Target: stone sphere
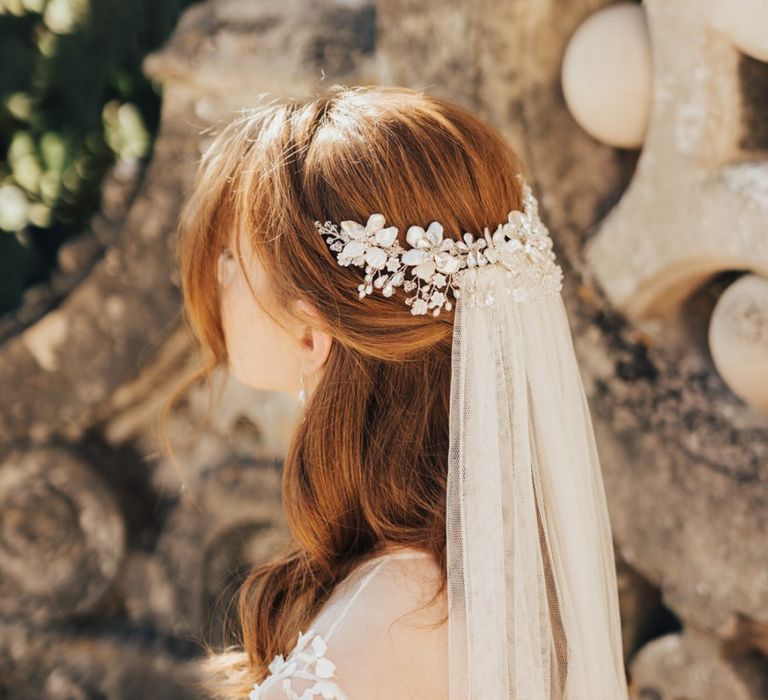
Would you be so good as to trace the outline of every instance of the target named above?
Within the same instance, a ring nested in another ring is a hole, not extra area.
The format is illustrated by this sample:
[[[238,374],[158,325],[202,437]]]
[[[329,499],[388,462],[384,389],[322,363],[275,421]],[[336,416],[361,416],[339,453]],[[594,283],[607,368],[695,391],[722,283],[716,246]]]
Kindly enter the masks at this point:
[[[652,97],[652,68],[650,40],[645,11],[640,5],[625,2],[610,6],[593,14],[581,24],[571,38],[565,50],[561,71],[561,83],[566,104],[576,122],[595,139],[614,147],[637,148],[642,145],[649,119]]]
[[[733,392],[749,404],[761,410],[768,411],[768,278],[747,273],[727,288],[717,301],[709,324],[709,347],[717,370]]]

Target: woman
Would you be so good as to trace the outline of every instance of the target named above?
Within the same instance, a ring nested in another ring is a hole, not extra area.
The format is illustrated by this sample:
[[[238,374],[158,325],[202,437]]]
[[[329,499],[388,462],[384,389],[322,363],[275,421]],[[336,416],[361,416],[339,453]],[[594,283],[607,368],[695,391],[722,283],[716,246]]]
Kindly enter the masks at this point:
[[[283,504],[293,539],[289,551],[251,571],[238,597],[243,650],[211,656],[208,665],[221,697],[272,700],[280,698],[439,698],[615,700],[626,696],[610,535],[592,435],[559,297],[536,306],[518,301],[559,292],[559,271],[516,155],[499,133],[450,101],[403,88],[335,88],[325,97],[259,106],[228,125],[207,149],[180,222],[179,257],[187,318],[210,357],[205,373],[224,361],[235,378],[254,388],[287,392],[302,401],[302,413],[283,465]],[[517,287],[505,288],[500,274],[513,271]],[[513,293],[508,303],[493,303],[500,292]],[[471,314],[468,308],[481,305],[495,309]],[[563,479],[550,479],[559,465]]]

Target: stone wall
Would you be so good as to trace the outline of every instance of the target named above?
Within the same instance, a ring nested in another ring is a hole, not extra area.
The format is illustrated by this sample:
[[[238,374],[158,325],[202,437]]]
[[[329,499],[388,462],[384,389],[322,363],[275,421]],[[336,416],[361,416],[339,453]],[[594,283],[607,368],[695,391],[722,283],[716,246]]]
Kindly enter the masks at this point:
[[[164,85],[163,121],[150,167],[125,184],[115,172],[91,233],[61,250],[60,300],[50,309],[51,290],[31,290],[25,308],[0,326],[0,445],[0,698],[195,698],[200,643],[224,639],[223,620],[239,576],[287,536],[279,505],[279,467],[295,419],[295,404],[277,395],[254,392],[221,375],[214,376],[215,403],[211,406],[205,386],[193,391],[171,416],[170,435],[182,472],[164,456],[157,432],[158,409],[177,381],[197,363],[193,343],[181,321],[178,279],[172,263],[174,221],[211,124],[229,118],[262,91],[278,96],[315,94],[329,84],[401,84],[449,97],[472,109],[503,131],[522,157],[566,274],[565,296],[598,435],[619,567],[626,658],[635,698],[768,699],[767,417],[734,394],[713,365],[705,338],[713,306],[723,289],[745,270],[766,274],[764,180],[766,143],[748,127],[768,117],[763,71],[743,69],[752,60],[715,35],[690,0],[645,2],[654,44],[654,82],[677,80],[672,107],[684,98],[691,64],[708,66],[697,89],[737,103],[743,115],[717,119],[724,107],[708,102],[701,134],[716,134],[721,151],[677,150],[667,138],[676,112],[656,94],[647,139],[639,151],[615,149],[595,141],[574,122],[564,103],[559,77],[564,49],[580,22],[606,2],[399,0],[329,2],[288,0],[215,0],[188,9],[166,48],[146,60],[145,70]],[[737,242],[720,217],[743,212]],[[737,248],[741,258],[726,254],[705,269],[697,262]]]

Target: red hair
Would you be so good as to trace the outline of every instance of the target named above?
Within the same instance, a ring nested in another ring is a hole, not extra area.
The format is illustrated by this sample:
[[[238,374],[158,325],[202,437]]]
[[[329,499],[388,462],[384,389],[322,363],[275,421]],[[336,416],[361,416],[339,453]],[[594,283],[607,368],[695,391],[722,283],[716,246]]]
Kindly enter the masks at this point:
[[[445,512],[452,333],[452,313],[443,311],[439,317],[411,315],[402,288],[389,298],[377,293],[360,300],[356,291],[363,274],[359,268],[340,266],[313,221],[365,220],[372,212],[383,212],[388,225],[398,226],[401,246],[408,225],[441,221],[446,235],[457,239],[466,231],[477,233],[506,219],[508,210],[522,208],[518,157],[501,134],[455,103],[405,87],[336,87],[325,96],[258,106],[225,126],[204,154],[195,184],[180,217],[178,254],[186,316],[208,359],[169,402],[226,360],[216,273],[218,256],[234,231],[245,231],[269,275],[270,298],[258,300],[278,323],[294,301],[302,298],[315,308],[334,341],[321,378],[305,406],[283,464],[282,502],[293,539],[289,550],[252,570],[239,593],[239,622],[243,654],[220,656],[221,666],[233,661],[243,673],[226,697],[243,697],[251,683],[261,682],[274,655],[289,652],[298,633],[316,615],[336,584],[365,560],[393,542],[429,551],[442,569],[445,590]]]

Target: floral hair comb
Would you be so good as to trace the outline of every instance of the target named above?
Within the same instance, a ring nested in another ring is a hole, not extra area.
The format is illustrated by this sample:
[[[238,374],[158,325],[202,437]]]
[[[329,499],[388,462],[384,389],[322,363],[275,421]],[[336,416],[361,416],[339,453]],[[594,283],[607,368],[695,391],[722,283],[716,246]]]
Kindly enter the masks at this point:
[[[524,193],[524,210],[510,210],[507,222],[499,225],[492,234],[486,226],[483,236],[474,237],[473,233],[465,232],[461,240],[443,237],[443,225],[435,220],[425,229],[416,224],[408,228],[405,238],[411,249],[405,249],[398,243],[398,227],[386,226],[384,214],[372,213],[365,224],[350,220],[340,221],[340,228],[335,223],[315,221],[315,225],[337,256],[338,263],[343,266],[353,265],[365,268],[365,280],[358,286],[359,298],[370,295],[375,287],[388,297],[401,285],[406,292],[416,292],[404,300],[415,316],[431,312],[436,317],[444,307],[449,312],[454,306],[448,298],[449,292],[455,300],[461,297],[461,279],[466,270],[492,265],[501,266],[513,282],[506,290],[518,302],[530,297],[559,292],[562,287],[562,270],[556,263],[548,230],[538,216],[538,203],[522,175],[518,174]],[[493,304],[494,296],[488,291],[483,301],[487,305]]]

